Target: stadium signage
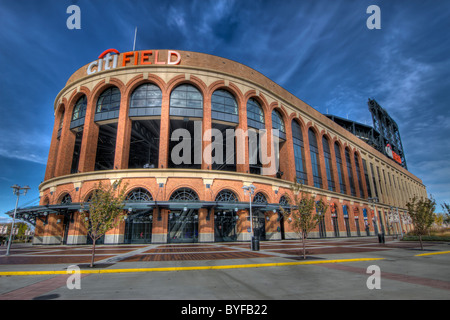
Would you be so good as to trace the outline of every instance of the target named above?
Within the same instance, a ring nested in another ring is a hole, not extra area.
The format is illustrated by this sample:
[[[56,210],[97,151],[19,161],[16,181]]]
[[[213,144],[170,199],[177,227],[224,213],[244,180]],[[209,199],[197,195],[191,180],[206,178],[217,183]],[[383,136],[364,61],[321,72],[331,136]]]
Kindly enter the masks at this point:
[[[387,144],[385,148],[385,151],[388,156],[393,159],[400,164],[402,164],[402,160],[400,156],[392,150],[392,146],[391,148],[390,144]]]
[[[109,49],[100,54],[99,58],[89,64],[86,71],[88,75],[90,75],[99,72],[117,68],[118,65],[124,67],[142,65],[178,65],[181,61],[181,56],[179,52],[170,50],[167,51],[167,56],[165,60],[159,56],[159,50],[154,50],[132,51],[123,53],[121,62],[119,65],[119,60],[120,52],[115,49]]]

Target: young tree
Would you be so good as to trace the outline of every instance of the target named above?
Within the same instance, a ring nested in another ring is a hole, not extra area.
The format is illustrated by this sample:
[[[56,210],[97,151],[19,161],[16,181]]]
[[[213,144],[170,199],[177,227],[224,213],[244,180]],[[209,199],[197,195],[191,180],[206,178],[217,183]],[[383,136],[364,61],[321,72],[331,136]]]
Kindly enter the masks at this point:
[[[445,204],[441,205],[444,210],[444,215],[445,215],[443,219],[443,223],[444,222],[448,224],[450,224],[450,204],[444,203]]]
[[[419,237],[421,248],[423,250],[422,236],[427,234],[428,231],[434,222],[435,220],[435,213],[434,213],[436,205],[435,200],[432,198],[420,199],[420,200],[414,197],[406,205],[414,227],[415,232]]]
[[[303,259],[306,259],[306,240],[310,231],[314,229],[319,223],[328,207],[322,199],[315,201],[314,197],[309,193],[304,191],[303,185],[296,183],[291,189],[293,195],[293,199],[289,198],[290,210],[286,210],[280,207],[283,215],[292,226],[293,230],[299,235],[302,240],[303,252]]]
[[[120,187],[122,180],[117,180],[108,187],[99,182],[96,189],[93,191],[92,195],[86,204],[88,207],[88,214],[82,212],[82,218],[88,234],[93,241],[91,262],[90,267],[94,267],[95,249],[96,241],[104,235],[105,235],[107,231],[118,226],[123,220],[123,211],[125,196],[126,198],[125,192],[126,186]]]

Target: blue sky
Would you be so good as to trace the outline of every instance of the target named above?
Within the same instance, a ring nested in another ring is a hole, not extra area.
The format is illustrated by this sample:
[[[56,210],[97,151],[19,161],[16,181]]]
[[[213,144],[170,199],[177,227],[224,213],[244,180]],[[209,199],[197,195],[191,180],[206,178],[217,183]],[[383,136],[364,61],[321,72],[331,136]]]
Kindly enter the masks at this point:
[[[6,218],[5,212],[14,208],[15,198],[10,187],[14,184],[31,186],[30,192],[20,199],[19,206],[38,204],[38,187],[44,176],[54,119],[53,114],[54,99],[72,73],[82,66],[96,59],[106,48],[117,48],[120,52],[132,50],[135,26],[138,28],[136,49],[170,49],[202,52],[234,60],[257,70],[321,112],[328,113],[373,125],[367,105],[368,98],[374,98],[386,109],[399,125],[409,171],[421,178],[438,203],[450,202],[450,36],[450,0],[392,0],[388,1],[364,0],[266,0],[238,0],[122,1],[0,0],[0,98],[0,222]],[[68,5],[79,5],[81,12],[81,30],[69,30],[66,25]],[[381,30],[368,30],[366,8],[377,4],[381,10]]]

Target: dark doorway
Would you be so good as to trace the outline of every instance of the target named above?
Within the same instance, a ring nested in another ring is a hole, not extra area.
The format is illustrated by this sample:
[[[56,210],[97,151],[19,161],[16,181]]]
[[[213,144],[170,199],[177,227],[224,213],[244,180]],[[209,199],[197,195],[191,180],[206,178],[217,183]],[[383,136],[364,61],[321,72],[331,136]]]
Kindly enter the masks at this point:
[[[228,242],[237,240],[236,225],[236,216],[232,210],[226,210],[222,211],[216,211],[214,215],[215,221],[215,242]]]

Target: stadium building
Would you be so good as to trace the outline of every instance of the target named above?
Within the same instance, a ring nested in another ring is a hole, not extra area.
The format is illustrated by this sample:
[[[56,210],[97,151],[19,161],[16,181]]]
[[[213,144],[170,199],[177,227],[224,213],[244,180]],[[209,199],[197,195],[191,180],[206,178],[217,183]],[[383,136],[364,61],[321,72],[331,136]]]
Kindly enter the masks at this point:
[[[80,214],[99,181],[110,183],[120,179],[127,185],[125,209],[126,218],[120,226],[109,231],[101,241],[105,244],[250,241],[250,204],[252,209],[254,233],[262,240],[297,239],[287,218],[280,213],[280,205],[287,208],[292,185],[298,181],[318,199],[323,199],[329,206],[324,219],[310,237],[350,237],[374,235],[382,231],[390,235],[412,229],[405,205],[414,195],[426,197],[426,190],[421,180],[407,171],[400,140],[386,140],[380,129],[345,121],[329,115],[323,115],[260,73],[242,64],[216,56],[195,52],[164,50],[145,50],[120,53],[113,48],[104,52],[95,60],[77,70],[56,97],[54,105],[54,126],[44,181],[40,184],[40,206],[18,209],[17,216],[35,223],[34,244],[85,244],[89,242]],[[254,193],[250,196],[244,189],[254,185]],[[369,100],[369,106],[376,104],[375,100]]]

